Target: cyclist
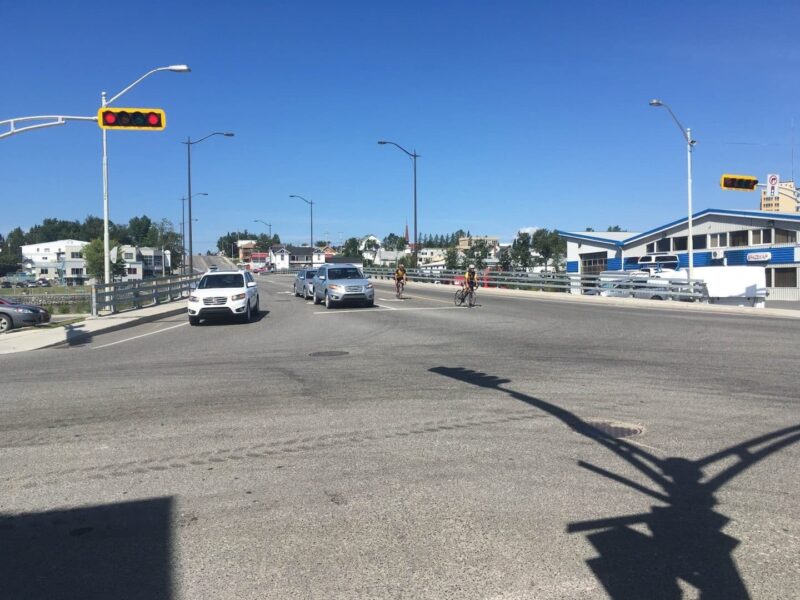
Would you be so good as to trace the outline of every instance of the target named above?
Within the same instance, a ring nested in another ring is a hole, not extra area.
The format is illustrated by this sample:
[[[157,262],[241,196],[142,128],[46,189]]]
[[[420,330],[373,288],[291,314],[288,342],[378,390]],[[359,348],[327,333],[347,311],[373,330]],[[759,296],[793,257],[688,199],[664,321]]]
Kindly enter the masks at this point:
[[[402,292],[401,283],[403,287],[406,283],[407,279],[405,266],[403,264],[399,264],[394,273],[395,287],[396,285],[396,292],[399,296]]]
[[[478,284],[477,274],[474,264],[470,264],[466,273],[465,272],[464,289],[465,296],[468,294],[473,294]]]

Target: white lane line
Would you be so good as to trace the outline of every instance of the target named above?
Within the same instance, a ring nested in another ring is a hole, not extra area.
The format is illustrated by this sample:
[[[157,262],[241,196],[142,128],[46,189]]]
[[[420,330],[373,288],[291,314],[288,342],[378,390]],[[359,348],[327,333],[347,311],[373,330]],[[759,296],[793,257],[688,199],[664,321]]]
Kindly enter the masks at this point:
[[[188,320],[187,322],[176,325],[155,331],[143,334],[129,338],[106,344],[99,346],[95,346],[91,348],[94,350],[100,349],[119,344],[135,340],[141,338],[160,333],[173,329],[184,326],[189,325]]]
[[[376,308],[370,309],[341,309],[330,311],[317,311],[313,313],[318,315],[325,314],[329,315],[336,314],[348,314],[357,313],[366,314],[375,312],[398,311],[419,311],[442,310],[457,310],[465,308],[453,306],[445,307],[425,307],[403,308],[395,308],[376,305]]]

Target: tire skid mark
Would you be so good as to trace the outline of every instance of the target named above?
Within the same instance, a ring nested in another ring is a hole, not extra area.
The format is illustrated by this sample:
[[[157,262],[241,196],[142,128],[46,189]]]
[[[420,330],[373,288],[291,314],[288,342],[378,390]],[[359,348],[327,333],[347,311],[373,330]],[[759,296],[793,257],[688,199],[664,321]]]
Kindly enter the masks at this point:
[[[543,417],[535,414],[517,411],[505,412],[414,423],[387,431],[347,431],[321,434],[317,436],[296,437],[231,448],[222,448],[193,453],[112,463],[89,467],[72,468],[37,474],[0,478],[0,482],[19,482],[25,489],[45,485],[55,485],[70,475],[83,474],[90,480],[102,480],[112,477],[116,478],[135,475],[159,473],[171,470],[205,466],[209,465],[271,458],[279,455],[310,453],[321,449],[352,446],[386,439],[454,432],[460,430],[504,424],[512,424]]]

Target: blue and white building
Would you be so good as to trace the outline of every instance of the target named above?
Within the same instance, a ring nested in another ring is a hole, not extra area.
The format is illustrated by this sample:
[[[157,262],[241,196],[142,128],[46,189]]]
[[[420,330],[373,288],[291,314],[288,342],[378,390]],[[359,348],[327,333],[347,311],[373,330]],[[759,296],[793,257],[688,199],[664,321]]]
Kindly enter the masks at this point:
[[[800,300],[800,243],[800,214],[774,212],[719,209],[707,209],[694,214],[692,228],[694,266],[729,265],[756,265],[765,267],[768,292],[771,300]],[[637,270],[639,257],[659,253],[677,254],[680,267],[688,266],[687,249],[688,219],[685,217],[642,233],[624,232],[557,232],[567,243],[567,272],[571,274],[593,275],[606,270]]]

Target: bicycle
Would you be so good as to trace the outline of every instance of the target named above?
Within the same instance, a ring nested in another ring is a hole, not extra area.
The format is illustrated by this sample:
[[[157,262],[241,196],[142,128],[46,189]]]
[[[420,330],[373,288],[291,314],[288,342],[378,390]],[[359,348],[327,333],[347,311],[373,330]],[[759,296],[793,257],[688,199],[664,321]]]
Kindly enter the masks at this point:
[[[455,292],[454,298],[454,302],[455,306],[462,306],[466,301],[469,308],[475,307],[475,293],[472,288],[462,287]]]
[[[401,300],[404,289],[405,283],[405,281],[404,280],[396,280],[396,297]]]

